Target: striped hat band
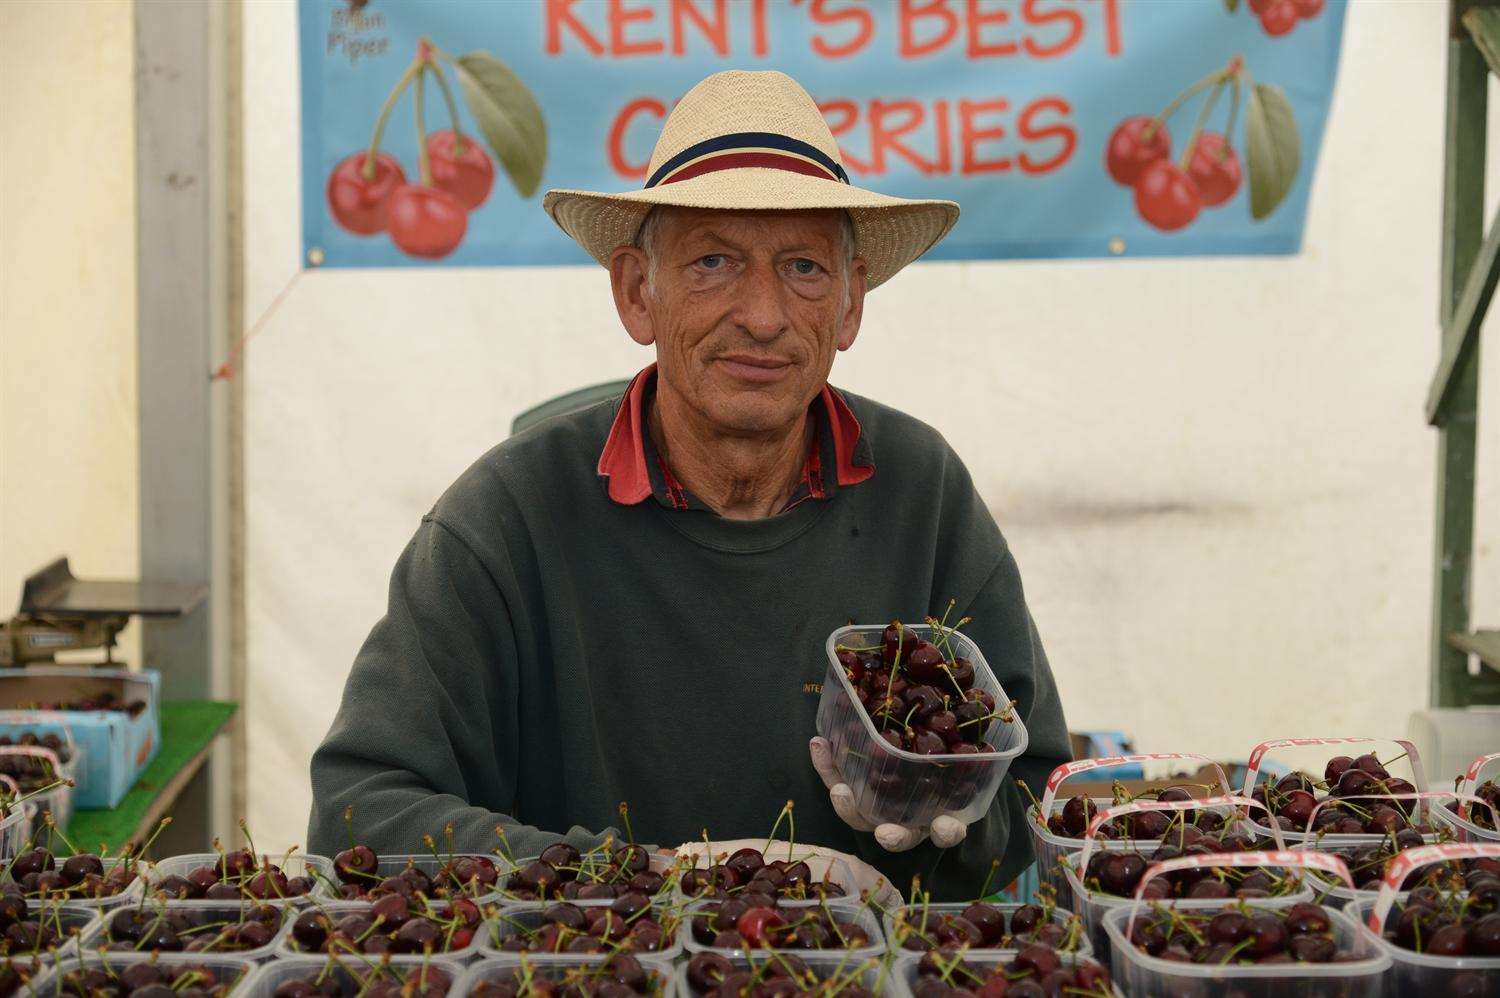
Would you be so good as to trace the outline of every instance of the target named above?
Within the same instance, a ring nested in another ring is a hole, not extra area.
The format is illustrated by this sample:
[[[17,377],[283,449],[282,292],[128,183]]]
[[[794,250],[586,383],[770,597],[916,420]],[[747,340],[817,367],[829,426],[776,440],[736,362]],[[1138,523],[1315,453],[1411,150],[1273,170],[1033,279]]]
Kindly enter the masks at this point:
[[[809,143],[781,134],[770,132],[742,132],[718,136],[696,143],[668,159],[646,180],[645,189],[681,181],[723,170],[745,168],[771,168],[847,184],[849,180],[843,167],[821,150]]]

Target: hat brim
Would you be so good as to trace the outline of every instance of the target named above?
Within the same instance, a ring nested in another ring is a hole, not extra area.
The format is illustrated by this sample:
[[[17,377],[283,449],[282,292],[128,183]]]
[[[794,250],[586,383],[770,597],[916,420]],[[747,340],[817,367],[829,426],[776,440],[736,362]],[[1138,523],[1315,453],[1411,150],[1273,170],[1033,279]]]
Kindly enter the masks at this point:
[[[542,205],[555,222],[604,267],[617,247],[632,244],[647,213],[655,206],[668,205],[705,209],[793,211],[827,209],[846,209],[853,223],[857,255],[865,261],[867,289],[877,287],[944,238],[959,218],[959,206],[953,201],[896,198],[843,183],[766,168],[741,168],[711,173],[647,189],[615,194],[563,189],[548,190]]]

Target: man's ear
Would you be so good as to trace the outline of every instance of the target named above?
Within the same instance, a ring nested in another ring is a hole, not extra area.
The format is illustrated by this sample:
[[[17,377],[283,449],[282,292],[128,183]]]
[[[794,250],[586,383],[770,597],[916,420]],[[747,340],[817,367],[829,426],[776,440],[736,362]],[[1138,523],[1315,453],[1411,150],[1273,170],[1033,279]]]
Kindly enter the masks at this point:
[[[849,349],[854,343],[859,331],[862,319],[863,303],[866,292],[866,264],[863,258],[857,257],[851,262],[847,283],[847,304],[841,319],[837,346],[840,351]]]
[[[650,293],[647,282],[647,260],[643,250],[630,246],[620,246],[611,253],[609,268],[613,295],[619,316],[627,332],[634,341],[644,346],[652,344],[657,337],[647,304]]]

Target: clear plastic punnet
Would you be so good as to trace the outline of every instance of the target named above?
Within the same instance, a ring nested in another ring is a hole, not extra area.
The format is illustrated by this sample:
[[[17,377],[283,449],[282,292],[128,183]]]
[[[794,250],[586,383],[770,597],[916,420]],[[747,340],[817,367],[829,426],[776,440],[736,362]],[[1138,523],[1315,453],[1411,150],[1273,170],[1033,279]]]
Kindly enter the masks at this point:
[[[144,894],[144,881],[140,874],[146,866],[145,861],[116,857],[103,857],[102,862],[103,871],[106,876],[115,868],[124,865],[133,866],[137,874],[122,891],[116,894],[100,897],[82,897],[69,894],[51,894],[52,898],[65,901],[70,907],[100,911],[107,911],[115,907],[138,900]],[[27,896],[27,904],[36,904],[40,899],[35,896]]]
[[[1067,800],[1059,800],[1058,792],[1065,781],[1082,773],[1150,762],[1193,760],[1212,767],[1218,775],[1219,789],[1225,796],[1232,792],[1221,766],[1206,756],[1190,753],[1156,753],[1077,760],[1059,765],[1049,776],[1039,804],[1026,808],[1026,819],[1031,833],[1039,880],[1057,890],[1059,898],[1067,898],[1068,888],[1067,879],[1059,864],[1062,857],[1083,849],[1083,838],[1058,835],[1048,828],[1048,820],[1066,805]],[[1130,840],[1100,840],[1100,847],[1108,849],[1148,849],[1156,840]],[[1115,805],[1113,798],[1090,798],[1096,810],[1103,810]]]
[[[469,995],[484,982],[502,983],[515,982],[518,977],[563,982],[571,976],[598,974],[605,963],[577,960],[545,963],[533,958],[528,954],[511,954],[505,956],[486,958],[471,964],[448,993],[453,996]],[[673,965],[671,961],[652,956],[632,954],[647,974],[650,986],[647,994],[661,998],[669,998],[673,990]]]
[[[1104,918],[1109,911],[1132,905],[1134,900],[1091,890],[1084,882],[1089,860],[1098,846],[1110,840],[1099,840],[1094,833],[1105,823],[1119,816],[1144,811],[1179,811],[1221,805],[1233,808],[1262,807],[1259,803],[1247,798],[1226,796],[1190,801],[1135,800],[1100,812],[1093,818],[1084,836],[1084,849],[1063,859],[1063,865],[1074,912],[1082,917],[1096,957],[1108,965],[1109,941],[1104,929]],[[1313,890],[1305,877],[1296,889],[1283,897],[1288,902],[1314,899]],[[1183,908],[1214,907],[1222,904],[1224,899],[1178,899],[1175,904]],[[1280,855],[1285,846],[1276,830],[1271,829],[1272,838],[1277,852],[1230,854],[1235,855]],[[1153,840],[1142,844],[1138,851],[1147,859],[1160,849],[1162,842]],[[1241,865],[1275,867],[1304,865],[1252,861]]]
[[[970,906],[969,902],[931,903],[925,905],[902,905],[886,911],[882,920],[890,951],[898,956],[915,955],[919,957],[924,950],[905,947],[902,942],[912,929],[922,933],[924,910],[929,921],[945,914],[959,915]],[[1093,947],[1080,917],[1060,907],[1051,907],[1050,912],[1051,922],[1065,931],[1065,944],[1057,947],[1060,951],[1076,952],[1082,955],[1092,955]],[[1014,913],[1025,905],[1019,902],[991,902],[1004,914],[1007,927]],[[1019,941],[998,947],[969,947],[967,952],[976,953],[997,952],[1026,944],[1029,940],[1023,937]]]
[[[893,970],[880,955],[859,955],[853,952],[799,951],[784,951],[776,955],[756,953],[727,957],[734,969],[754,972],[763,968],[766,973],[784,977],[789,970],[801,970],[782,958],[795,958],[818,982],[833,982],[835,987],[855,985],[866,988],[876,995],[898,996],[905,993],[893,975]],[[694,987],[689,975],[689,961],[683,960],[675,970],[676,998],[701,998],[704,992]]]
[[[555,901],[544,904],[512,905],[492,913],[487,917],[477,934],[476,951],[481,958],[518,956],[516,951],[503,949],[502,944],[511,937],[537,929],[543,925],[545,911],[554,905],[572,903]],[[653,916],[663,929],[662,947],[657,950],[630,950],[633,955],[658,957],[671,960],[683,952],[683,920],[680,908],[669,902],[653,906]],[[558,953],[536,952],[527,954],[530,958],[547,961],[576,962],[603,962],[611,955],[608,951],[595,954],[568,952]]]
[[[33,836],[33,823],[36,812],[33,802],[28,801],[8,806],[8,812],[0,820],[0,860],[8,861],[26,849]],[[16,800],[20,796],[19,789],[15,782],[8,777],[0,775],[0,786],[9,800]]]
[[[1500,843],[1444,843],[1407,850],[1390,863],[1378,894],[1373,900],[1358,900],[1346,908],[1347,915],[1360,922],[1362,935],[1387,955],[1394,965],[1392,995],[1417,996],[1479,995],[1488,998],[1500,993],[1500,957],[1465,956],[1455,957],[1431,955],[1404,948],[1385,938],[1385,925],[1401,895],[1400,888],[1410,874],[1419,868],[1436,863],[1482,857],[1500,857]]]
[[[896,957],[889,971],[895,987],[886,994],[911,995],[918,978],[918,970],[921,959],[920,955],[903,954]],[[1017,955],[1017,950],[987,951],[970,951],[962,956],[961,964],[985,975],[994,967],[1011,962]],[[1080,965],[1103,965],[1101,961],[1091,955],[1077,953],[1062,955],[1062,968],[1072,969]],[[965,988],[971,993],[979,993],[980,983],[969,980],[954,981],[950,974],[950,982],[956,986]],[[1095,998],[1095,992],[1080,993],[1071,991],[1065,993],[1071,998]],[[1115,998],[1126,998],[1119,986],[1112,981],[1110,994]]]
[[[374,879],[365,880],[369,887],[374,887],[379,881],[399,874],[410,867],[419,870],[430,878],[434,878],[449,865],[463,859],[486,860],[494,864],[498,879],[493,887],[487,888],[478,883],[468,885],[461,889],[460,896],[467,897],[481,905],[501,902],[500,882],[513,870],[512,863],[501,856],[490,854],[440,853],[436,855],[426,854],[394,854],[378,856]]]
[[[28,903],[27,921],[34,920],[64,939],[52,949],[37,952],[34,956],[40,962],[49,963],[76,953],[80,947],[86,950],[92,947],[103,927],[98,910],[65,902],[41,901],[33,900]],[[4,961],[31,959],[34,955],[24,951],[24,947],[12,946],[12,952]]]
[[[366,900],[319,902],[311,909],[287,911],[287,931],[279,936],[275,955],[278,959],[287,957],[312,955],[302,947],[292,929],[297,919],[314,911],[324,913],[333,924],[350,914],[368,914],[374,902]],[[476,954],[478,941],[485,930],[482,920],[474,929],[467,942],[454,939],[457,928],[446,936],[444,943],[447,948],[433,952],[432,956],[466,961]],[[432,901],[426,908],[420,907],[420,902],[410,904],[410,914],[413,919],[428,914],[438,918],[445,917],[449,902]],[[383,954],[372,959],[383,958]]]
[[[1485,842],[1500,842],[1500,815],[1494,807],[1474,796],[1481,783],[1480,775],[1500,764],[1500,752],[1478,756],[1469,766],[1458,787],[1458,793],[1460,797],[1477,799],[1479,803],[1457,802],[1453,808],[1446,807],[1433,809],[1434,816],[1445,825],[1453,829],[1460,841]],[[1479,824],[1477,819],[1487,819],[1488,824]],[[1500,773],[1492,773],[1490,778],[1496,778]]]
[[[48,811],[59,828],[66,829],[73,813],[73,786],[76,782],[77,768],[76,758],[64,764],[57,752],[39,745],[0,746],[0,756],[27,757],[39,760],[49,767],[56,780],[63,781],[61,785],[45,792],[36,793],[29,796],[27,802],[35,809],[36,821],[41,822]]]
[[[198,953],[164,948],[163,952],[186,956],[205,955],[227,956],[236,959],[258,961],[274,957],[296,914],[284,908],[253,901],[166,901],[146,899],[136,905],[121,907],[102,913],[99,931],[93,941],[93,949],[106,948],[110,954],[137,952],[135,945],[124,939],[113,943],[112,925],[117,918],[128,918],[139,913],[154,920],[175,917],[185,920],[186,931],[174,932],[184,947],[195,938],[213,939],[230,924],[250,920],[259,920],[256,916],[268,911],[274,913],[275,923],[266,922],[272,933],[268,942],[260,947],[241,949],[217,948]]]
[[[507,876],[541,859],[538,854],[511,861],[512,865],[500,879],[497,890],[502,904],[529,904],[538,903],[539,899],[531,898],[518,898],[506,885]],[[664,889],[676,890],[676,877],[679,870],[678,858],[650,852],[647,857],[647,869],[662,876],[667,882]],[[593,866],[602,871],[608,860],[585,852],[580,870],[576,874],[576,878],[587,883]],[[608,906],[615,898],[604,898],[582,899],[561,898],[548,900],[565,900],[580,906]]]
[[[1264,742],[1252,749],[1248,760],[1242,791],[1243,796],[1252,797],[1263,762],[1274,751],[1279,749],[1294,751],[1316,746],[1348,746],[1354,755],[1382,746],[1397,746],[1401,748],[1412,775],[1412,783],[1418,793],[1425,793],[1428,788],[1420,756],[1414,744],[1402,739],[1356,737],[1278,739]],[[1316,840],[1331,846],[1355,846],[1379,844],[1384,839],[1384,834],[1326,834],[1315,831],[1284,830],[1285,841],[1294,845]],[[1421,823],[1424,811],[1423,801],[1419,799],[1413,809],[1411,819],[1414,824]],[[1252,816],[1251,821],[1256,832],[1263,836],[1269,835],[1269,829]],[[1437,840],[1438,832],[1424,833],[1424,839],[1429,842]],[[1427,810],[1429,818],[1438,810],[1434,808]],[[1267,824],[1276,823],[1268,817]]]
[[[227,992],[247,985],[252,974],[256,973],[256,965],[248,960],[212,954],[100,953],[95,952],[71,956],[59,961],[46,973],[33,979],[30,993],[38,996],[62,994],[63,981],[69,973],[80,969],[105,968],[116,974],[132,964],[148,963],[185,972],[192,968],[202,968],[211,973],[217,982],[226,986]]]
[[[986,813],[1014,759],[1025,751],[1029,738],[1022,719],[1013,713],[993,720],[983,740],[993,751],[968,755],[923,755],[894,747],[881,736],[836,657],[838,646],[866,647],[880,642],[885,625],[851,625],[834,630],[825,643],[829,664],[815,721],[817,733],[831,742],[833,760],[852,792],[857,809],[871,821],[923,826],[944,813],[967,823],[977,821]],[[1010,701],[977,645],[960,632],[944,630],[944,639],[950,641],[955,655],[969,659],[975,667],[974,687],[992,695],[999,710]],[[920,638],[929,638],[940,629],[927,625],[913,625],[907,629]]]
[[[372,959],[330,957],[326,955],[302,955],[298,956],[284,956],[260,966],[243,982],[235,993],[235,998],[273,998],[277,988],[284,983],[301,979],[316,981],[330,974],[337,979],[344,994],[362,993],[356,979],[365,980],[371,972],[399,979],[414,973],[420,976],[425,965],[429,973],[435,970],[447,975],[450,986],[449,994],[466,994],[451,988],[463,975],[466,966],[461,961],[439,957],[393,955]]]
[[[1127,907],[1113,909],[1105,916],[1104,925],[1110,944],[1112,974],[1128,996],[1192,995],[1196,998],[1305,998],[1334,994],[1344,998],[1380,998],[1391,961],[1374,941],[1369,939],[1346,913],[1332,908],[1323,908],[1331,923],[1337,950],[1353,955],[1348,961],[1321,963],[1202,964],[1169,960],[1147,954],[1129,942],[1135,919],[1143,913],[1146,903],[1137,899]],[[1346,868],[1336,856],[1291,849],[1274,853],[1251,852],[1180,857],[1150,866],[1142,880],[1142,885],[1156,876],[1183,869],[1206,866],[1273,865],[1320,869],[1350,884]],[[1232,902],[1253,909],[1279,910],[1290,905],[1290,900],[1251,899]],[[1231,907],[1229,901],[1210,902],[1210,909]],[[1189,902],[1177,901],[1171,907],[1184,910]]]
[[[1342,909],[1352,901],[1373,899],[1378,893],[1378,887],[1363,889],[1357,886],[1351,887],[1331,879],[1320,877],[1316,871],[1311,872],[1316,899],[1321,904]],[[1325,836],[1326,841],[1317,839],[1299,844],[1297,848],[1337,855],[1348,863],[1358,850],[1372,848],[1368,846],[1351,846],[1339,843],[1338,836]],[[1476,800],[1466,795],[1442,792],[1379,795],[1374,799],[1423,799],[1429,802],[1430,813],[1436,815],[1446,802]],[[1328,801],[1319,803],[1314,809],[1314,814]],[[1360,801],[1362,797],[1349,797],[1342,800]],[[1382,844],[1389,846],[1389,839]]]
[[[854,876],[847,863],[835,856],[810,852],[798,852],[793,844],[784,859],[806,863],[811,874],[810,883],[836,885],[843,891],[843,895],[826,898],[828,904],[854,904],[860,902],[860,892]],[[779,906],[789,908],[821,905],[826,899],[818,897],[777,899]],[[779,841],[771,841],[763,854],[769,861],[783,858],[781,851],[778,847],[786,844]],[[673,896],[678,901],[707,899],[707,894],[691,898],[683,891],[680,877],[675,880]],[[686,858],[679,856],[678,860],[694,862],[687,869],[707,869],[711,864],[706,856]],[[721,858],[716,855],[713,860],[721,862]]]
[[[829,903],[825,908],[837,922],[844,924],[856,924],[865,931],[870,944],[861,947],[831,948],[821,950],[784,948],[776,951],[804,956],[811,953],[846,953],[858,957],[878,956],[886,952],[886,941],[877,918],[869,908],[858,905]],[[682,940],[687,955],[708,951],[730,956],[773,952],[768,949],[725,948],[706,945],[698,941],[692,933],[692,921],[700,915],[701,910],[707,902],[694,902],[685,912],[683,917]],[[793,918],[812,909],[804,907],[788,910],[788,918]]]
[[[258,865],[263,868],[268,863],[278,866],[288,878],[307,876],[313,880],[313,888],[308,894],[289,897],[285,899],[256,899],[273,904],[302,904],[334,899],[334,867],[331,859],[313,854],[292,852],[277,854],[262,853],[258,857]],[[200,866],[217,867],[222,857],[218,852],[184,854],[154,861],[148,874],[150,885],[153,890],[161,880],[173,875],[185,877]]]

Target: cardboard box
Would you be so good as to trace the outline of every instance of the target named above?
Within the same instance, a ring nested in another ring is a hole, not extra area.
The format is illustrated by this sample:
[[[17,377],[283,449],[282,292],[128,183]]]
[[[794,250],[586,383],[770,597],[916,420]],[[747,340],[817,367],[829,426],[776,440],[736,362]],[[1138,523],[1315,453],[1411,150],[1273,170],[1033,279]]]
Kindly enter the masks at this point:
[[[80,750],[74,807],[107,808],[116,806],[159,750],[161,737],[160,718],[160,674],[152,670],[133,671],[83,666],[36,666],[0,670],[0,734],[18,735],[26,730],[41,733],[56,731],[69,735]],[[123,702],[142,701],[146,707],[134,715],[122,710],[76,711],[46,711],[31,709],[26,705],[50,702],[73,702],[98,697],[109,691]]]

